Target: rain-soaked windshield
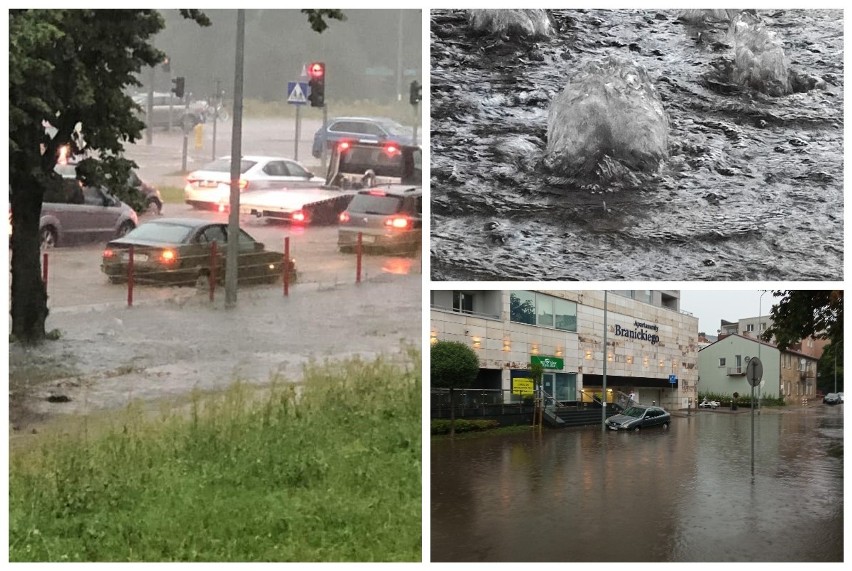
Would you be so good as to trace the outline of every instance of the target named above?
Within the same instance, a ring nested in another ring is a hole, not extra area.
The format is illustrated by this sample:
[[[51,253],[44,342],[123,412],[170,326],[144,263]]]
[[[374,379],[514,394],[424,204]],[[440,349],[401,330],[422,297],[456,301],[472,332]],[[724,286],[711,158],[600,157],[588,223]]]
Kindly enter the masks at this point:
[[[633,406],[625,410],[622,414],[626,416],[636,417],[637,418],[641,418],[645,412],[646,408],[637,407]]]

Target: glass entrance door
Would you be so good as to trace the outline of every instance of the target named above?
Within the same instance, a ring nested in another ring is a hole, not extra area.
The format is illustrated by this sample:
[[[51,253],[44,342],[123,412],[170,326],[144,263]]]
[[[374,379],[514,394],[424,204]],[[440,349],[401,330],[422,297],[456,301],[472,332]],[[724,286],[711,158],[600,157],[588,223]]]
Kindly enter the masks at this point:
[[[555,396],[555,375],[552,373],[544,373],[542,376],[542,387],[545,394],[544,398],[545,400],[545,404],[553,404],[548,402],[548,397],[552,397]]]

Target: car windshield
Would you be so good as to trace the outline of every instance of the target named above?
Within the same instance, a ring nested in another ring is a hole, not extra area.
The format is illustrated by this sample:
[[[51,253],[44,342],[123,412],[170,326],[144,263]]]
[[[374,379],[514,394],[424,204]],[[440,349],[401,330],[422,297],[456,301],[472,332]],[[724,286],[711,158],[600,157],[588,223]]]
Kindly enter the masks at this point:
[[[229,173],[231,168],[231,162],[230,158],[221,158],[205,165],[199,170],[206,171],[224,172]],[[240,172],[244,173],[257,163],[254,161],[243,159],[240,165]]]
[[[131,232],[127,234],[126,238],[136,240],[177,244],[183,243],[191,232],[191,228],[182,225],[157,222],[149,222],[139,226]]]
[[[624,415],[638,418],[642,417],[646,409],[639,407],[632,406],[634,407],[630,407],[623,412]]]
[[[389,195],[364,193],[362,194],[357,194],[352,200],[348,208],[350,212],[381,215],[389,215],[397,213],[403,200],[399,197]]]

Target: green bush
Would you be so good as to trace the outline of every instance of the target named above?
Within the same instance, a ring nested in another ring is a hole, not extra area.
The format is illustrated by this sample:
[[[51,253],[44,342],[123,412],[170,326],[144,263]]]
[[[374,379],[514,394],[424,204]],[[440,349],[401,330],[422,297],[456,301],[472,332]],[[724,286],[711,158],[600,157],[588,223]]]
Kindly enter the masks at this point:
[[[733,399],[733,395],[729,393],[698,392],[698,404],[704,399],[718,401],[722,407],[730,407]],[[786,403],[782,397],[774,398],[761,397],[759,401],[761,406],[786,406]],[[751,407],[751,399],[750,394],[746,395],[739,395],[736,401],[737,407]],[[755,400],[757,400],[757,394],[755,394]]]
[[[478,420],[456,419],[455,433],[465,432],[480,431],[499,427],[499,422],[495,420]],[[431,421],[431,434],[435,435],[446,434],[450,432],[451,421],[446,419],[436,419]]]

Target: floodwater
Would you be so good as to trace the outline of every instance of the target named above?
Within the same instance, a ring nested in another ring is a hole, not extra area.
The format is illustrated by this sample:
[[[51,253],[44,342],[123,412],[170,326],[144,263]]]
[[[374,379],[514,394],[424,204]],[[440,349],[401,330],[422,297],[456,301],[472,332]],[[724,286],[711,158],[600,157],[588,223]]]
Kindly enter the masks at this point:
[[[431,445],[431,561],[663,562],[843,561],[843,406],[810,408],[756,415],[754,477],[751,466],[751,414],[703,411],[690,417],[674,417],[671,427],[628,433],[602,432],[599,427],[546,430],[540,435],[529,433],[437,441]]]
[[[432,278],[436,280],[575,280],[644,279],[687,280],[835,280],[843,278],[843,12],[839,10],[792,10],[758,11],[765,26],[781,40],[791,71],[804,82],[798,92],[776,97],[734,83],[730,71],[733,58],[727,22],[687,25],[674,10],[552,10],[555,36],[541,41],[509,40],[472,32],[462,11],[431,11],[431,112]],[[543,166],[548,108],[574,70],[610,54],[625,58],[645,67],[669,117],[669,157],[654,173],[627,173],[601,182],[564,179]]]

